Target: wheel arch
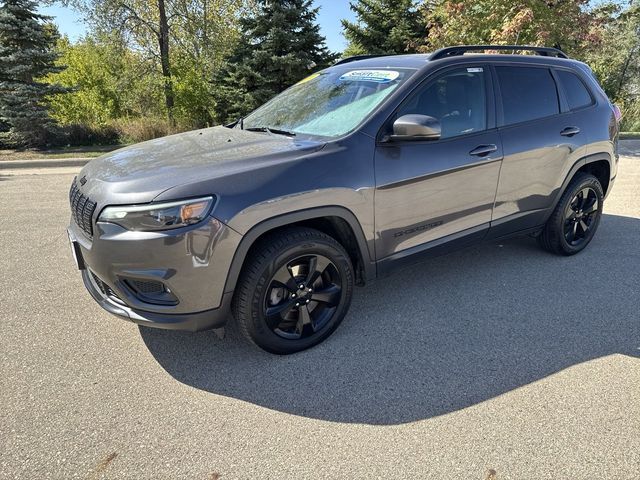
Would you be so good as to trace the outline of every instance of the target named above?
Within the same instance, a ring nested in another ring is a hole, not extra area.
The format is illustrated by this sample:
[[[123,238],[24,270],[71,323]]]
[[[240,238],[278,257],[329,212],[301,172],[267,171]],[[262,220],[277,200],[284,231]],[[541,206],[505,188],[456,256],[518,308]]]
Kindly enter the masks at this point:
[[[610,182],[611,166],[610,159],[600,158],[598,159],[594,159],[586,163],[577,170],[575,174],[582,172],[591,174],[598,178],[603,190],[604,195],[606,196],[609,190]]]
[[[608,153],[603,152],[584,157],[575,163],[570,170],[561,186],[556,194],[551,211],[555,208],[565,190],[576,175],[583,172],[592,174],[598,178],[603,188],[603,191],[606,197],[609,190],[610,184],[611,164],[612,160]]]
[[[362,285],[376,276],[376,268],[371,256],[363,230],[359,222],[353,213],[344,207],[334,206],[330,207],[321,207],[292,212],[265,220],[252,227],[242,238],[235,252],[226,280],[224,292],[228,293],[234,291],[238,279],[252,248],[267,234],[292,226],[301,226],[316,229],[331,236],[341,243],[348,253],[354,266],[357,284]]]

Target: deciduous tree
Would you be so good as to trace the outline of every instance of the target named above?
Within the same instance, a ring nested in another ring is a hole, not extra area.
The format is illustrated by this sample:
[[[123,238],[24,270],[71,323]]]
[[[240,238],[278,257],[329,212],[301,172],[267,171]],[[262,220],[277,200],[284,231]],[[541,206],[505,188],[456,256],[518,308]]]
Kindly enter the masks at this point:
[[[118,32],[131,48],[144,54],[147,58],[155,61],[162,78],[164,101],[168,119],[173,122],[176,103],[175,77],[178,73],[173,66],[178,63],[184,66],[185,62],[178,57],[186,56],[193,68],[186,69],[190,81],[194,80],[194,72],[198,78],[209,80],[213,74],[212,68],[233,48],[237,35],[237,27],[240,16],[253,0],[68,0],[68,3],[82,11],[86,16],[96,31]]]
[[[551,0],[547,1],[531,0],[429,0],[423,6],[425,22],[429,31],[427,45],[422,49],[427,51],[446,46],[464,44],[504,44],[554,46],[570,52],[580,50],[586,43],[597,41],[589,27],[593,18],[587,8],[588,0]]]
[[[640,0],[633,0],[627,4],[611,3],[599,6],[594,13],[597,22],[597,26],[601,31],[601,41],[586,51],[585,60],[593,69],[608,95],[614,101],[623,109],[623,129],[640,131]]]
[[[57,63],[67,66],[65,70],[48,76],[50,81],[59,83],[68,88],[68,93],[52,96],[49,103],[51,115],[62,124],[81,124],[94,126],[103,125],[122,117],[133,117],[146,116],[160,118],[164,115],[162,92],[162,79],[154,73],[154,65],[138,52],[131,50],[117,38],[102,34],[96,34],[92,36],[87,36],[73,43],[66,37],[59,40],[58,47],[61,56]]]

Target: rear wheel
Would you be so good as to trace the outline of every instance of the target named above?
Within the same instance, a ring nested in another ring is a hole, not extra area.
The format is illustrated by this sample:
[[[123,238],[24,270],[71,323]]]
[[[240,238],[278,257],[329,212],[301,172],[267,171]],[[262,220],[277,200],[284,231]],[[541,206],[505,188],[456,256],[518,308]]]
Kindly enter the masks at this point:
[[[602,212],[604,195],[601,184],[594,175],[580,173],[574,178],[564,193],[538,239],[542,247],[554,253],[564,255],[573,255],[584,249],[591,241],[598,227]]]
[[[242,334],[250,341],[266,351],[278,354],[289,354],[309,348],[325,340],[339,325],[349,308],[353,286],[353,271],[350,259],[343,247],[333,238],[317,230],[296,227],[267,236],[253,251],[245,266],[234,295],[233,312]]]

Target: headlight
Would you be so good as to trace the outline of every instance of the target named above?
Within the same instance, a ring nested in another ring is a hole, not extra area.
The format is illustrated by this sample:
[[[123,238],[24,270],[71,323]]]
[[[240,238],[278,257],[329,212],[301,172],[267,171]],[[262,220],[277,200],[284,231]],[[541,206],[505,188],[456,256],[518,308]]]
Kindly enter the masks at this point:
[[[153,231],[173,229],[197,223],[208,215],[214,202],[212,196],[194,199],[153,204],[133,206],[111,206],[104,209],[100,215],[98,221],[117,224],[129,230],[140,231]]]

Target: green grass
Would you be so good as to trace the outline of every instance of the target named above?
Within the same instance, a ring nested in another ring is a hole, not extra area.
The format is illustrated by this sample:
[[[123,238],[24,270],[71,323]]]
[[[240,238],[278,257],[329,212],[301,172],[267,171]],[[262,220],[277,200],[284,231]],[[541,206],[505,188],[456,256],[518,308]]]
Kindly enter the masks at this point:
[[[107,152],[123,147],[123,145],[114,145],[110,146],[95,146],[73,147],[66,147],[51,149],[32,149],[10,150],[0,150],[0,161],[23,160],[54,159],[77,158],[95,158]]]
[[[624,140],[629,139],[640,139],[640,132],[621,132],[619,136],[619,138]]]

